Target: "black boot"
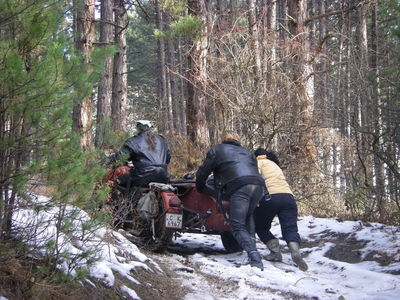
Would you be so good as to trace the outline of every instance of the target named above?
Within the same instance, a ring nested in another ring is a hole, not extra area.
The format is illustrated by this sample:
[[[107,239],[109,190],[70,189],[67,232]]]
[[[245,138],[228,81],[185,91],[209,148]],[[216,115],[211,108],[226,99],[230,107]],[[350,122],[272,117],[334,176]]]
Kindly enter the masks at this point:
[[[259,269],[263,270],[263,265],[261,260],[261,256],[257,250],[256,250],[248,253],[249,261],[250,266],[259,268]]]

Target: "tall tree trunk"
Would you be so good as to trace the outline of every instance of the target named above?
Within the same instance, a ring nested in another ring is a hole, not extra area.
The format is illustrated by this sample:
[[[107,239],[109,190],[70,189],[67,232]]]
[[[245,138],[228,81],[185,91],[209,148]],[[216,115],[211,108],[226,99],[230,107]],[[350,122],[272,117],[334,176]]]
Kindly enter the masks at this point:
[[[104,148],[104,138],[107,128],[106,129],[111,117],[111,110],[113,67],[113,55],[107,55],[104,61],[104,70],[99,83],[98,92],[97,106],[96,129],[95,145],[99,148]],[[113,20],[113,0],[102,0],[101,5],[100,42],[102,46],[106,47],[112,44],[114,40],[114,29],[112,24]]]
[[[180,126],[182,134],[185,135],[187,134],[187,126],[186,128],[187,120],[187,113],[186,109],[187,105],[186,98],[187,100],[187,86],[188,86],[182,77],[179,78],[179,104],[179,111],[181,122]],[[182,40],[180,37],[178,40],[178,47],[179,69],[179,73],[185,75],[183,76],[187,77],[187,71],[185,67],[183,66],[187,66],[185,64],[186,60],[183,51],[184,46],[182,44]]]
[[[324,53],[327,48],[327,18],[321,18],[318,23],[314,21],[315,27],[312,31],[320,34],[315,33],[312,39],[318,42],[319,50],[321,53],[319,62],[316,66],[316,72],[321,74],[317,80],[315,80],[316,97],[315,98],[319,105],[317,109],[318,113],[326,120],[321,126],[328,128],[336,128],[337,112],[338,105],[334,101],[337,95],[329,98],[328,95],[328,90],[331,88],[328,76],[328,65]],[[332,170],[331,177],[333,186],[337,188],[338,183],[337,160],[338,150],[335,142],[333,142],[331,146],[326,148],[327,154],[331,159],[328,170]],[[313,0],[314,11],[313,15],[323,15],[326,13],[325,4],[325,0]],[[338,51],[342,51],[340,47]],[[332,151],[332,155],[328,154]],[[342,66],[339,66],[339,71]],[[317,31],[317,25],[319,26]],[[339,92],[340,89],[336,91]]]
[[[282,41],[285,41],[287,38],[287,32],[289,31],[288,26],[288,15],[287,17],[288,9],[288,0],[281,0],[277,2],[278,7],[277,11],[278,15],[279,25],[278,32],[279,30],[279,36]]]
[[[346,137],[347,119],[346,91],[347,83],[346,85],[347,79],[346,66],[343,62],[345,58],[346,50],[346,45],[344,37],[346,32],[346,26],[344,18],[344,14],[341,14],[339,21],[339,25],[338,50],[339,48],[338,57],[338,63],[337,82],[335,87],[336,95],[336,99],[337,121],[339,131],[342,141],[342,148],[340,152],[339,167],[340,189],[341,196],[345,194],[347,189],[346,176],[346,170],[345,166],[347,165],[345,158],[348,156],[345,154],[348,150],[348,146],[346,143]]]
[[[332,121],[335,117],[335,111],[328,102],[328,94],[327,92],[329,84],[327,73],[327,59],[323,57],[319,67],[318,71],[322,73],[321,77],[322,81],[320,84],[321,89],[320,93],[320,97],[323,110],[323,116],[329,116],[327,126],[333,126]],[[322,18],[319,23],[319,44],[322,52],[323,47],[326,42],[327,35],[327,31],[326,18]],[[326,11],[325,8],[325,0],[319,0],[319,14],[324,15]]]
[[[95,0],[82,0],[84,1],[74,0],[75,46],[78,54],[82,55],[83,63],[88,66],[88,72],[90,72],[91,53],[94,37],[94,24]],[[79,136],[79,143],[82,148],[87,148],[91,147],[92,112],[92,106],[93,100],[92,91],[86,91],[86,96],[82,99],[77,99],[74,104],[73,111],[73,121],[72,128]]]
[[[385,191],[384,168],[383,162],[379,157],[376,152],[384,152],[381,145],[383,144],[382,137],[382,115],[381,106],[382,108],[381,98],[380,83],[378,63],[378,44],[377,37],[378,39],[377,28],[377,4],[375,3],[372,7],[371,32],[371,45],[370,66],[373,78],[375,79],[372,88],[372,101],[374,117],[373,118],[373,126],[374,138],[372,143],[374,155],[374,161],[375,191],[380,221],[384,222],[386,217],[385,208]]]
[[[11,237],[11,232],[10,227],[13,208],[10,200],[10,196],[12,188],[11,183],[13,174],[14,164],[12,157],[12,147],[7,147],[1,146],[0,149],[0,240],[1,240]],[[12,123],[12,118],[8,106],[11,104],[6,103],[5,94],[11,99],[14,98],[11,92],[10,93],[6,92],[0,81],[0,90],[1,94],[0,103],[0,141],[5,141],[7,140],[12,141],[14,138],[14,134],[15,128],[13,131],[14,126]]]
[[[158,80],[158,88],[159,110],[160,131],[168,130],[168,116],[169,118],[168,109],[168,92],[166,68],[165,43],[165,37],[159,37],[157,41],[157,49],[159,61]],[[164,29],[164,15],[160,8],[157,0],[155,1],[156,19],[156,26],[158,30],[163,31]]]
[[[353,150],[350,144],[350,140],[354,138],[354,126],[352,126],[353,119],[356,119],[356,111],[354,101],[352,86],[352,70],[350,60],[352,56],[352,42],[348,39],[345,38],[345,51],[344,58],[346,62],[345,65],[345,79],[343,95],[343,122],[342,126],[344,129],[345,144],[344,151],[344,164],[346,184],[346,192],[350,192],[352,188],[354,189],[353,171],[355,162],[352,154]],[[352,30],[352,26],[350,18],[350,13],[348,12],[345,19],[345,34],[351,37]]]
[[[178,84],[178,79],[176,75],[177,72],[176,45],[172,39],[168,39],[167,48],[168,49],[167,53],[169,69],[170,69],[169,75],[170,83],[170,90],[171,96],[170,94],[171,104],[171,116],[170,114],[171,122],[171,128],[181,134],[183,133],[182,127],[182,123],[180,111],[182,105],[181,105],[180,101],[181,101],[179,93]]]
[[[229,23],[228,12],[228,1],[224,0],[217,0],[217,2],[218,20],[216,26],[219,32],[226,32],[224,31],[231,29],[229,28],[228,27]]]
[[[271,41],[270,49],[271,53],[270,62],[271,60],[270,65],[274,65],[276,61],[276,43],[277,33],[276,29],[277,15],[277,3],[276,5],[277,0],[264,0],[264,2],[266,1],[267,2],[266,6],[267,14],[266,22],[264,26],[263,25],[264,31],[262,32],[269,34],[270,36],[269,40]]]
[[[358,34],[359,60],[360,58],[359,71],[361,76],[360,80],[358,98],[359,126],[359,130],[358,134],[359,138],[359,160],[363,171],[364,183],[366,187],[372,187],[372,162],[369,154],[370,150],[371,140],[369,137],[371,130],[369,114],[369,110],[371,109],[371,99],[369,83],[367,81],[369,72],[368,55],[367,19],[367,8],[363,6],[358,7],[359,21]]]
[[[173,130],[174,128],[173,106],[172,90],[173,88],[172,75],[167,69],[167,65],[166,67],[166,78],[167,88],[166,92],[167,96],[166,101],[167,99],[166,106],[167,114],[167,118],[164,120],[167,130]],[[166,61],[168,61],[169,57],[168,52],[166,52]]]
[[[397,180],[396,176],[392,170],[388,165],[385,172],[389,175],[387,175],[388,187],[388,191],[391,203],[395,203],[400,209],[400,180]],[[387,152],[390,157],[396,157],[395,145],[389,141],[388,140],[388,145]]]
[[[256,84],[257,82],[261,76],[261,58],[259,38],[259,22],[257,22],[256,13],[256,9],[255,0],[246,0],[247,3],[248,13],[249,32],[251,37],[252,48],[254,55],[254,72],[256,80],[255,79]]]
[[[294,65],[293,72],[296,85],[296,97],[298,109],[298,116],[300,133],[299,140],[299,146],[303,154],[307,160],[310,166],[314,166],[316,162],[316,151],[313,139],[313,130],[312,126],[314,110],[314,90],[313,67],[310,58],[310,51],[309,30],[305,24],[307,9],[307,0],[288,0],[288,15],[290,16],[289,29],[292,36],[294,48],[292,50],[294,61]]]
[[[166,69],[167,81],[168,117],[168,129],[176,131],[178,129],[179,117],[176,113],[178,101],[177,96],[176,74],[175,66],[176,68],[175,51],[175,47],[174,42],[171,38],[166,41]],[[170,16],[165,12],[165,19],[168,26],[171,22]]]
[[[113,72],[112,95],[111,112],[112,126],[114,131],[123,131],[125,128],[125,113],[127,102],[127,52],[126,37],[127,13],[124,0],[115,0],[115,22],[116,26],[115,33],[115,42],[117,47],[117,51],[114,56]]]
[[[207,65],[208,47],[208,36],[209,30],[207,20],[207,8],[208,0],[188,1],[189,13],[195,15],[203,21],[203,24],[200,37],[194,41],[194,44],[189,53],[189,75],[188,98],[187,102],[188,108],[188,124],[187,131],[192,141],[199,147],[204,150],[209,147],[210,141],[206,111],[208,102],[206,94]]]

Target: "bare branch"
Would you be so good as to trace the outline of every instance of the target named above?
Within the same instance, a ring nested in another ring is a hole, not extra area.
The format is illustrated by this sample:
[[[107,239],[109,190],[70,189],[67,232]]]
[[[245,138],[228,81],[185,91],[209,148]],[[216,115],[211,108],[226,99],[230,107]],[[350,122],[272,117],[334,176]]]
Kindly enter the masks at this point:
[[[358,3],[349,7],[342,9],[334,11],[328,12],[327,13],[312,17],[306,20],[305,20],[304,24],[306,25],[316,20],[321,19],[326,17],[335,15],[342,14],[355,9],[363,5],[366,5],[371,3],[375,0],[364,0],[366,1],[361,1]]]
[[[108,21],[99,19],[95,19],[97,20],[93,20],[93,22],[98,23],[103,23],[111,25],[117,28],[123,29],[127,28],[122,26],[121,26],[113,22]]]

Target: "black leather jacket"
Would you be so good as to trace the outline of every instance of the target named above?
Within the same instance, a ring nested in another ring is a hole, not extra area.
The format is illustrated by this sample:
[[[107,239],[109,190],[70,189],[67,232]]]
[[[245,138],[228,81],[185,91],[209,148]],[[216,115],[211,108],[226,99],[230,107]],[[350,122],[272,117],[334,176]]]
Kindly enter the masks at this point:
[[[229,141],[212,147],[208,152],[206,158],[202,165],[198,170],[196,174],[196,188],[201,192],[205,192],[207,178],[213,171],[214,179],[215,188],[222,193],[223,198],[228,197],[237,189],[246,184],[252,184],[265,186],[265,183],[258,170],[256,158],[254,154],[235,141]]]
[[[154,133],[155,143],[155,148],[151,150],[146,140],[146,136],[151,133],[148,131],[144,131],[126,141],[123,146],[111,159],[113,160],[117,160],[126,156],[126,161],[132,161],[134,167],[132,172],[133,180],[134,180],[133,184],[137,185],[147,184],[147,181],[167,182],[169,178],[169,175],[167,171],[167,166],[169,163],[171,158],[169,149],[166,140],[160,135]],[[143,181],[144,177],[148,177],[150,180]]]

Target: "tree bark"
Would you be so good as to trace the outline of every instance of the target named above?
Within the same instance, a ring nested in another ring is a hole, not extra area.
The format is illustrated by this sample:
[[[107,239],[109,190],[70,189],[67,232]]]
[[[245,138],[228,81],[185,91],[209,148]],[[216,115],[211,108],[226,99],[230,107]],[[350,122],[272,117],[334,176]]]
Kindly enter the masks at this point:
[[[279,36],[282,41],[286,41],[287,40],[288,24],[288,15],[287,17],[288,9],[288,0],[281,0],[277,2],[278,6],[278,10],[277,8],[279,23],[278,21],[279,26],[278,30],[279,32]]]
[[[382,105],[381,100],[380,81],[378,63],[378,43],[377,39],[378,35],[377,30],[377,4],[375,3],[372,7],[371,30],[371,51],[370,67],[374,81],[372,94],[373,110],[374,114],[373,119],[373,124],[374,138],[372,144],[373,146],[374,160],[375,192],[376,196],[380,222],[384,222],[386,217],[385,208],[385,194],[384,166],[382,161],[375,152],[384,152],[381,145],[383,144],[382,137],[382,113],[381,109]]]
[[[272,43],[270,47],[271,54],[270,63],[273,67],[276,61],[276,43],[277,33],[276,29],[277,15],[277,9],[276,0],[267,0],[267,4],[266,8],[267,10],[267,14],[266,23],[264,27],[264,34],[269,33],[270,37],[270,39],[269,39]]]
[[[190,0],[188,3],[190,13],[200,18],[203,22],[201,33],[197,40],[195,40],[188,57],[189,63],[189,74],[188,97],[187,103],[188,107],[188,124],[187,131],[192,141],[199,147],[204,150],[209,147],[210,141],[206,111],[208,100],[206,94],[207,65],[208,47],[208,36],[209,30],[207,22],[207,6],[208,0]]]
[[[257,22],[256,13],[256,9],[255,0],[246,0],[247,4],[248,12],[248,25],[249,31],[251,38],[252,48],[254,55],[254,62],[255,66],[254,67],[255,80],[257,84],[257,82],[261,76],[261,55],[260,51],[259,32],[259,22]]]
[[[336,108],[337,110],[337,122],[343,146],[340,152],[339,172],[340,182],[340,191],[341,195],[345,194],[349,185],[347,181],[347,169],[346,167],[349,163],[347,160],[348,146],[346,140],[348,136],[347,132],[349,116],[348,115],[348,107],[347,94],[349,77],[348,72],[349,73],[348,63],[344,63],[348,49],[349,49],[348,40],[344,38],[347,33],[347,29],[345,15],[342,15],[339,20],[339,32],[340,34],[338,38],[338,66],[337,81],[335,89],[337,94]]]
[[[178,131],[180,121],[180,117],[177,113],[178,107],[178,103],[176,77],[176,68],[175,49],[175,45],[173,39],[168,39],[166,42],[166,66],[167,84],[168,84],[167,88],[168,94],[167,92],[168,98],[167,96],[168,102],[168,126],[169,130]],[[168,26],[171,22],[171,17],[165,12],[165,19]]]
[[[169,129],[168,126],[169,113],[168,104],[168,92],[166,68],[165,39],[164,37],[159,37],[157,41],[157,49],[159,61],[158,80],[158,88],[159,110],[159,120],[161,120],[160,127],[160,131],[164,131]],[[163,31],[164,29],[164,18],[163,13],[160,8],[157,0],[155,2],[156,26],[158,30]]]
[[[75,39],[75,46],[78,54],[82,56],[83,63],[88,66],[88,72],[90,72],[91,53],[94,37],[94,24],[95,0],[84,0],[82,1],[74,0],[74,10]],[[73,111],[73,121],[72,128],[79,136],[79,143],[82,148],[90,148],[92,145],[91,133],[92,125],[92,109],[93,97],[91,91],[86,91],[87,96],[82,99],[77,99],[74,104]]]
[[[113,71],[112,97],[111,110],[112,127],[114,131],[121,132],[125,129],[125,113],[127,102],[127,52],[126,37],[127,13],[124,0],[115,0],[115,21],[116,25],[115,36],[115,42],[117,47],[117,51],[114,56]]]
[[[187,134],[187,125],[186,127],[187,121],[187,110],[186,112],[187,104],[187,86],[188,86],[182,76],[179,79],[179,107],[178,109],[181,121],[180,128],[180,130],[184,136],[185,135]],[[185,65],[186,60],[183,51],[184,46],[182,44],[182,40],[180,37],[178,40],[178,50],[179,66],[179,70],[180,74],[182,74],[186,77],[187,73],[186,64]]]
[[[112,82],[113,74],[113,55],[106,55],[104,62],[104,70],[99,83],[98,92],[97,107],[96,130],[95,145],[99,148],[104,148],[104,138],[107,128],[106,128],[111,117]],[[105,21],[100,23],[100,41],[103,45],[108,46],[112,44],[114,40],[114,29],[112,24],[113,20],[113,0],[103,0],[101,3],[101,21]]]
[[[175,74],[178,72],[177,67],[176,50],[176,46],[173,40],[169,40],[167,45],[168,51],[168,57],[169,67],[171,70],[169,77],[170,77],[171,104],[172,110],[171,118],[172,128],[179,133],[183,135],[183,124],[181,118],[180,110],[182,105],[181,106],[181,101],[179,93],[178,84],[179,79]]]
[[[305,24],[307,9],[307,0],[288,0],[288,14],[290,17],[289,26],[289,30],[292,36],[292,43],[294,46],[292,50],[294,67],[293,68],[294,80],[296,84],[296,98],[298,110],[296,114],[299,121],[299,146],[310,166],[315,166],[316,160],[316,151],[313,139],[313,133],[314,99],[314,86],[313,67],[310,58],[310,52],[309,29]]]
[[[354,124],[355,126],[355,135],[357,144],[358,158],[358,167],[361,172],[359,176],[363,187],[372,188],[373,184],[372,183],[373,178],[372,169],[373,171],[371,152],[371,136],[372,130],[369,113],[371,108],[371,90],[367,81],[369,73],[368,54],[367,18],[367,14],[366,7],[362,6],[357,8],[358,16],[357,40],[358,64],[359,70],[357,70],[360,76],[359,76],[356,88],[357,92],[357,106],[356,110],[357,117]]]

